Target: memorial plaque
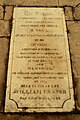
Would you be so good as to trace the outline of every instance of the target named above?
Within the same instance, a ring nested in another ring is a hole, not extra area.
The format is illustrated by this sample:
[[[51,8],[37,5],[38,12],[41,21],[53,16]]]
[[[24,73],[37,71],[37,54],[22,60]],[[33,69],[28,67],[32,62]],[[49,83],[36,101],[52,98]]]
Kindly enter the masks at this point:
[[[74,97],[73,86],[71,68],[69,51],[67,34],[66,29],[66,25],[65,21],[64,12],[62,8],[46,8],[42,7],[38,8],[32,7],[16,7],[14,8],[13,19],[13,24],[11,38],[10,44],[9,61],[8,65],[7,86],[6,92],[5,107],[5,112],[58,112],[69,112],[73,110],[74,108]]]

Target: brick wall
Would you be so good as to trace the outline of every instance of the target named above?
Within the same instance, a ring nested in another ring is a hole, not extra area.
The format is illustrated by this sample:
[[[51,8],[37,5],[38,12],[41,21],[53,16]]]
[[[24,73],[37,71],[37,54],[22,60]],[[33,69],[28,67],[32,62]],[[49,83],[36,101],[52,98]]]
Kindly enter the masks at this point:
[[[80,0],[0,0],[0,113],[0,120],[37,120],[56,120],[60,119],[61,120],[68,119],[79,120],[80,114],[79,116],[80,106]],[[49,114],[51,113],[39,114],[21,114],[17,113],[11,114],[10,113],[6,114],[4,113],[5,97],[6,84],[7,68],[8,59],[9,53],[10,39],[12,23],[12,19],[13,9],[15,6],[44,6],[59,7],[63,7],[64,9],[66,21],[68,37],[70,49],[71,59],[73,76],[75,91],[75,92],[76,110],[72,113],[62,113],[64,114],[57,113]]]

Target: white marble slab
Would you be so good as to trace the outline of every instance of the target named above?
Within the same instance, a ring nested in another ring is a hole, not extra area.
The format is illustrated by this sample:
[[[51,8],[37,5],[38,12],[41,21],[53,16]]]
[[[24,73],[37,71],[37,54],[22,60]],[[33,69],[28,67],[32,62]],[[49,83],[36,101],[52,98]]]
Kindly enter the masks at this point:
[[[32,7],[16,7],[14,8],[13,19],[13,24],[11,38],[10,46],[9,59],[8,67],[7,82],[6,96],[5,105],[5,112],[58,112],[69,112],[73,110],[74,108],[74,97],[72,77],[70,59],[68,41],[66,30],[66,25],[65,21],[64,12],[62,8],[42,8],[36,7],[38,8]]]

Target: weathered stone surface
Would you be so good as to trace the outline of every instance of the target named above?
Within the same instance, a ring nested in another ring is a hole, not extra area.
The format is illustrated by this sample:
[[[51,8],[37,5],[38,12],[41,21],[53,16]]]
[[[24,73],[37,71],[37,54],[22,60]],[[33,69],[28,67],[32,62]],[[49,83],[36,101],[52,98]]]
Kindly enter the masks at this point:
[[[0,114],[0,120],[80,120],[80,115],[78,114],[61,114],[63,115],[56,113],[58,114],[52,114],[54,113],[50,114],[49,113],[45,114],[47,113],[43,114],[39,114],[33,113],[35,114],[26,114],[28,115],[24,114],[23,115],[21,114],[10,114],[12,115],[8,114]]]
[[[76,78],[80,76],[80,63],[79,65],[80,61],[80,31],[79,33],[80,27],[80,22],[67,22],[69,32],[68,36],[69,34],[69,40],[70,48],[71,56],[73,64],[74,72],[75,70],[74,74]]]
[[[65,5],[70,6],[75,6],[80,3],[80,0],[59,0],[59,6],[67,6]]]
[[[10,25],[9,21],[0,20],[0,37],[5,36],[10,36]]]
[[[0,0],[0,5],[3,5],[3,0]]]
[[[23,6],[54,6],[58,5],[58,0],[4,0],[4,4],[6,5],[10,5]]]
[[[74,8],[74,17],[76,20],[80,20],[80,3],[78,6]]]
[[[6,84],[6,76],[7,62],[8,53],[9,39],[7,38],[0,38],[0,112],[4,111],[3,110],[4,103],[4,99],[5,95],[4,96],[6,86],[5,82]]]
[[[79,31],[78,33],[74,34],[76,33],[71,33],[74,35],[68,37],[72,40],[70,42],[71,54],[73,57],[80,57],[80,41],[79,34],[80,36]]]
[[[76,93],[75,92],[76,96],[76,105],[78,110],[80,111],[80,78],[75,78],[77,82],[76,83],[76,87],[75,91]],[[80,63],[80,62],[79,61],[79,63]]]
[[[79,82],[80,78],[80,31],[79,33],[80,29],[80,21],[76,22],[67,22],[69,33],[69,39],[70,49],[72,62],[72,66],[74,77],[74,83],[76,83],[76,87],[75,85],[76,89],[75,90],[76,92],[77,100],[76,104],[77,102],[77,106],[80,110],[80,80]]]
[[[77,57],[73,59],[72,57],[72,65],[74,76],[74,78],[80,78],[80,58],[78,57]]]
[[[0,19],[3,19],[3,12],[4,10],[2,6],[0,6]]]
[[[5,6],[5,15],[4,19],[6,20],[10,20],[12,18],[13,10],[13,6]]]
[[[34,115],[29,114],[31,115],[26,114],[28,115],[15,114],[9,115],[11,114],[0,114],[0,120],[35,120],[35,115],[33,114]],[[36,119],[37,120],[37,116]],[[42,118],[44,118],[43,116]]]
[[[73,18],[72,7],[65,7],[65,19],[68,20],[73,20]]]

